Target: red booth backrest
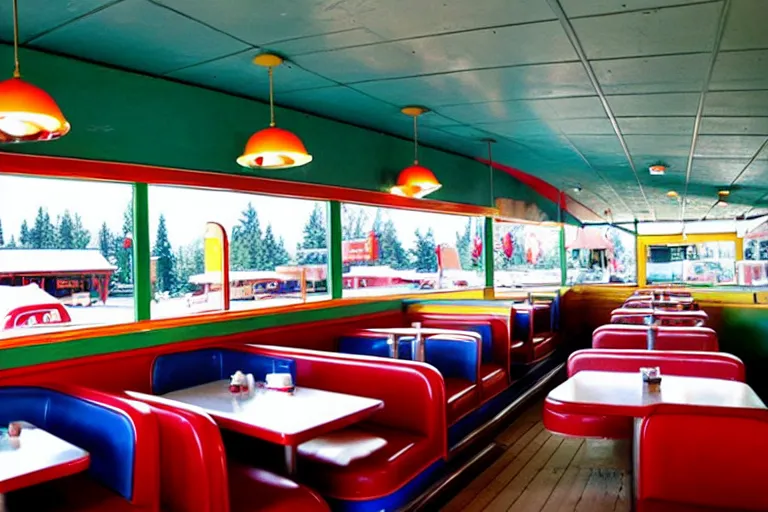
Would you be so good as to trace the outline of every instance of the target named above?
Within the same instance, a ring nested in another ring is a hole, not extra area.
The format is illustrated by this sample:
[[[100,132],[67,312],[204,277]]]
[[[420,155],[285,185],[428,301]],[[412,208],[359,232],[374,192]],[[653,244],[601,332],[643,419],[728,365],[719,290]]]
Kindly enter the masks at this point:
[[[700,377],[705,377],[745,382],[745,367],[743,362],[734,355],[718,352],[625,350],[596,349],[588,349],[575,352],[569,357],[567,366],[569,378],[580,371],[599,371],[638,372],[641,367],[659,367],[662,375],[670,375]]]
[[[219,429],[215,421],[202,410],[176,402],[171,402],[162,398],[140,393],[126,392],[132,398],[140,400],[150,406],[158,421],[160,437],[160,454],[161,500],[164,512],[226,512],[230,511],[226,454]]]
[[[704,326],[708,321],[708,316],[706,312],[700,310],[696,311],[672,311],[656,310],[649,308],[619,308],[611,311],[611,323],[635,324],[640,325],[644,324],[649,316],[653,315],[655,319],[660,321],[661,325],[678,326]]]
[[[659,326],[657,332],[655,346],[656,350],[673,350],[717,352],[719,349],[716,332],[708,327],[683,327]],[[616,324],[608,324],[597,328],[593,333],[592,342],[592,348],[613,349],[647,349],[648,326]]]
[[[284,347],[246,345],[241,349],[261,354],[291,358],[296,362],[297,385],[374,398],[382,400],[386,406],[373,414],[368,421],[384,426],[426,436],[439,454],[445,455],[447,449],[446,402],[443,378],[435,368],[424,363],[365,356],[322,352]]]
[[[638,464],[638,512],[657,510],[667,504],[666,510],[688,509],[684,505],[711,507],[705,510],[733,511],[738,510],[760,511],[768,510],[768,494],[765,490],[765,481],[768,474],[766,463],[768,456],[768,410],[673,406],[657,408],[654,413],[643,419],[639,431]]]

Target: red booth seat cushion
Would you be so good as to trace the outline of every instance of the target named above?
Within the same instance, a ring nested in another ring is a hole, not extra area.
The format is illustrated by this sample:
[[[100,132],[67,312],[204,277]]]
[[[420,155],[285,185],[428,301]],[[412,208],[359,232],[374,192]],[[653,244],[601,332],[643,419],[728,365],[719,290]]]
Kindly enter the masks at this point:
[[[768,410],[703,407],[668,406],[658,408],[643,420],[639,428],[637,512],[676,510],[691,510],[730,511],[749,511],[768,510],[768,495],[765,491],[766,466],[765,461],[768,456]]]
[[[679,327],[659,326],[656,337],[656,350],[679,350],[716,352],[719,350],[717,336],[714,330],[706,327]],[[608,324],[597,328],[593,333],[592,342],[592,348],[613,349],[647,349],[648,326],[615,324]]]
[[[480,370],[480,377],[482,389],[482,397],[484,401],[494,396],[508,387],[508,375],[504,368],[500,365],[493,363],[486,363],[481,365]]]
[[[543,410],[543,423],[546,429],[554,433],[585,438],[614,439],[630,439],[633,431],[633,419],[622,416],[608,416],[565,414],[552,409],[546,405]]]
[[[641,367],[659,367],[662,375],[670,375],[712,378],[745,382],[745,367],[743,362],[738,358],[730,354],[718,352],[626,350],[602,349],[588,349],[575,352],[569,357],[567,366],[569,378],[580,371],[599,371],[638,372]]]
[[[453,378],[445,378],[445,393],[447,398],[446,407],[446,417],[448,425],[451,425],[467,414],[475,409],[480,404],[480,388],[475,384],[465,379]]]
[[[229,489],[232,512],[295,512],[299,511],[330,512],[330,509],[322,497],[313,491],[286,478],[277,475],[268,471],[237,464],[231,464],[228,469],[229,477]]]
[[[555,336],[551,335],[544,336],[535,336],[532,340],[534,352],[534,360],[537,361],[551,354],[555,347]]]
[[[70,477],[19,490],[8,497],[8,504],[11,511],[20,510],[39,512],[47,511],[108,512],[121,512],[154,511],[154,507],[148,505],[144,506],[134,505],[117,494],[96,482],[83,473]]]
[[[299,446],[299,473],[307,476],[322,494],[348,500],[373,499],[391,494],[411,478],[414,467],[420,467],[431,450],[427,437],[368,423],[355,426],[320,437]]]

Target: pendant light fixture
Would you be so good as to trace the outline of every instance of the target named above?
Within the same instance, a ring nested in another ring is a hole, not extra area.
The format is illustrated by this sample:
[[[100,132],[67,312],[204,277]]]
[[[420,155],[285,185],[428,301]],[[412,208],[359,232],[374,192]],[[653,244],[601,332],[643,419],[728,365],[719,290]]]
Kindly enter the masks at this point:
[[[19,35],[18,12],[17,0],[12,0],[13,6],[14,50],[14,57],[15,65],[13,73],[13,77],[0,83],[0,142],[7,143],[42,141],[57,139],[67,134],[71,128],[53,98],[43,90],[22,80],[20,76],[20,69],[18,53]]]
[[[417,106],[410,106],[402,109],[401,112],[413,118],[414,128],[414,164],[404,169],[400,172],[396,186],[392,187],[390,192],[395,195],[416,198],[422,198],[431,193],[441,188],[441,185],[436,178],[433,172],[427,168],[419,165],[418,156],[418,126],[417,117],[428,111],[426,108]]]
[[[302,141],[293,133],[275,126],[273,87],[273,68],[283,63],[283,58],[273,54],[265,53],[256,56],[253,60],[254,64],[268,68],[269,80],[270,121],[269,127],[257,132],[251,136],[246,145],[244,153],[237,159],[237,163],[244,167],[270,169],[285,169],[304,165],[312,161],[312,157],[307,151]]]

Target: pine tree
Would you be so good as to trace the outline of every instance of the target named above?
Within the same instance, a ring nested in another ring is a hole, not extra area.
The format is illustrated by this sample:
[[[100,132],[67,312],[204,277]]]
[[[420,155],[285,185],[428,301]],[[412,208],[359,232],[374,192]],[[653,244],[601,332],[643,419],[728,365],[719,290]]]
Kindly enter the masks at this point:
[[[175,273],[175,257],[170,243],[168,237],[165,219],[161,213],[159,220],[155,245],[152,252],[153,256],[158,257],[157,264],[157,281],[156,286],[159,291],[168,292],[174,291],[177,281]]]
[[[3,235],[2,224],[0,220],[0,247],[1,247],[5,244]]]
[[[43,207],[39,207],[33,229],[29,232],[30,244],[31,248],[36,249],[49,249],[56,248],[56,232],[48,213]]]
[[[27,248],[31,246],[32,242],[31,238],[31,234],[26,220],[25,219],[22,223],[20,230],[20,236],[19,243],[22,248]]]
[[[83,226],[82,219],[79,214],[75,213],[73,225],[73,244],[75,249],[87,249],[91,240],[91,233]]]
[[[472,268],[472,219],[468,218],[463,234],[456,232],[456,246],[459,256],[460,264],[462,269],[468,269]]]
[[[232,239],[230,245],[231,261],[231,265],[234,270],[264,270],[264,253],[262,245],[262,233],[257,212],[250,201],[242,214],[238,224],[232,229]]]
[[[364,207],[355,205],[342,205],[342,240],[346,241],[351,240],[358,240],[366,237],[368,233],[366,227],[368,224],[369,216]]]
[[[114,236],[109,229],[106,223],[107,222],[103,222],[99,231],[98,236],[98,243],[99,249],[104,258],[110,261],[113,256],[113,242]]]
[[[394,269],[404,269],[408,267],[408,259],[407,254],[400,241],[394,224],[392,220],[388,218],[376,232],[379,246],[379,251],[378,260],[379,264],[389,266]]]
[[[63,216],[57,221],[58,227],[57,231],[58,235],[57,246],[61,249],[74,249],[73,228],[73,222],[69,210],[65,210]]]
[[[264,260],[264,264],[267,270],[272,270],[279,266],[287,264],[290,261],[290,257],[284,246],[282,238],[276,239],[273,233],[271,224],[268,224],[265,232],[263,242]]]
[[[437,262],[436,245],[433,232],[430,227],[423,236],[418,228],[415,232],[416,240],[415,247],[411,251],[415,261],[414,266],[417,272],[437,272]]]
[[[131,200],[127,205],[123,215],[123,224],[120,233],[112,235],[112,251],[117,269],[114,276],[117,282],[123,284],[129,284],[133,283],[132,262],[133,253],[131,243],[133,232],[133,205]]]
[[[303,238],[302,242],[298,244],[297,251],[299,255],[298,259],[299,265],[327,264],[327,230],[322,208],[320,204],[316,204],[303,229]],[[311,249],[323,251],[310,251],[302,252],[302,250],[313,250]]]
[[[6,246],[6,248],[13,249],[17,248],[17,244],[15,239],[13,235],[12,234],[10,240]]]

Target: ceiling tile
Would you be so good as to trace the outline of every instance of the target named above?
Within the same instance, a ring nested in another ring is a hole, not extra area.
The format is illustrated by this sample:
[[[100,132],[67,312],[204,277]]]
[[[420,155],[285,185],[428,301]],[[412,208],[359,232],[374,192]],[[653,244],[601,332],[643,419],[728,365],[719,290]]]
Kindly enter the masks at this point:
[[[720,9],[720,3],[710,3],[672,8],[638,11],[628,13],[577,19],[571,21],[589,59],[599,59],[698,52],[710,52],[712,47],[718,24]]]
[[[307,53],[322,52],[340,48],[384,42],[384,38],[365,28],[356,28],[338,32],[302,37],[269,44],[269,50],[275,51],[281,54],[293,57]]]
[[[619,154],[623,156],[623,152],[618,137],[614,134],[609,135],[597,135],[583,136],[573,135],[568,137],[572,144],[583,154],[592,158],[601,155],[614,155]]]
[[[488,123],[504,121],[517,121],[541,119],[561,119],[599,117],[605,117],[605,112],[597,96],[585,97],[549,99],[539,100],[517,100],[501,102],[491,102],[455,105],[441,107],[440,112],[459,121],[467,123]]]
[[[607,100],[615,116],[631,117],[654,116],[694,116],[697,110],[700,93],[645,94],[633,94],[614,96],[607,96]]]
[[[691,141],[691,136],[675,135],[666,136],[662,138],[657,136],[649,135],[626,135],[624,137],[630,152],[634,158],[645,156],[650,156],[659,159],[665,159],[669,157],[687,157],[690,151]]]
[[[675,92],[699,92],[702,88],[704,76],[709,64],[709,56],[705,54],[635,58],[597,61],[591,63],[605,94],[639,94],[660,92],[664,93]]]
[[[546,62],[576,61],[577,56],[558,21],[553,21],[539,23],[427,37],[297,56],[295,60],[304,67],[322,74],[340,82],[345,83],[485,68]]]
[[[758,91],[708,92],[705,98],[704,111],[704,116],[768,116],[768,90]]]
[[[597,117],[606,117],[605,109],[597,96],[589,96],[591,97],[567,98],[561,98],[545,100],[540,100],[548,105],[558,118],[564,119]]]
[[[503,136],[515,139],[538,139],[546,136],[559,137],[560,133],[555,123],[541,120],[535,121],[508,122],[498,123],[479,123],[475,126]]]
[[[694,158],[692,166],[691,177],[691,182],[713,187],[716,187],[730,184],[749,162],[749,158],[737,159]]]
[[[161,74],[171,70],[245,50],[247,45],[198,23],[144,0],[124,0],[124,1],[67,25],[35,40],[33,46],[83,58],[145,72]]]
[[[607,117],[601,118],[570,119],[557,121],[557,125],[562,132],[567,135],[610,135],[615,136],[615,132],[611,123]]]
[[[593,94],[594,90],[587,77],[583,67],[580,63],[564,63],[471,71],[429,76],[354,84],[355,88],[392,103],[401,105],[425,103],[431,108],[465,103],[525,99],[579,96]]]
[[[621,117],[616,119],[622,131],[625,135],[654,135],[658,136],[669,135],[685,135],[692,136],[695,119],[694,117]]]
[[[115,0],[69,0],[65,2],[52,2],[48,0],[25,0],[19,3],[19,19],[20,41],[25,42],[37,35],[55,28],[69,21],[77,18],[113,2]],[[13,28],[12,5],[11,1],[0,2],[0,40],[7,42],[13,42]]]
[[[766,11],[766,5],[765,0],[732,0],[726,26],[721,45],[721,50],[737,50],[757,48],[768,48],[768,32],[765,27]]]
[[[269,83],[268,74],[266,68],[252,64],[253,57],[260,52],[256,50],[248,50],[238,54],[180,70],[167,74],[172,78],[213,88],[236,94],[244,95],[268,100]],[[292,63],[287,63],[273,70],[275,97],[280,101],[284,93],[296,90],[324,87],[335,85],[334,83],[313,73],[307,71]]]
[[[636,10],[657,10],[661,8],[669,6],[670,4],[677,5],[700,3],[702,0],[634,0],[630,1],[626,0],[593,0],[589,1],[581,0],[559,0],[568,17],[575,17],[597,15],[612,13],[618,13]]]
[[[768,50],[757,50],[753,51],[725,52],[719,52],[709,87],[709,91],[720,90],[735,90],[768,89]]]
[[[708,135],[768,135],[768,117],[704,117],[702,120],[700,133]]]
[[[695,156],[700,157],[709,157],[733,159],[746,158],[751,158],[759,148],[764,141],[764,137],[758,136],[736,136],[703,135],[698,138],[695,150]]]

